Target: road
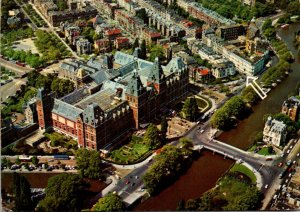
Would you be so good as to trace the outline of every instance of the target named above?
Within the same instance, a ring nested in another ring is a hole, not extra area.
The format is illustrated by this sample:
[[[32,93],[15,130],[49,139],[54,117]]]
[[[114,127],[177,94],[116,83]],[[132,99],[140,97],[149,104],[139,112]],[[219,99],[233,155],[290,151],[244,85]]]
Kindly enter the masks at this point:
[[[4,85],[1,85],[0,90],[0,92],[1,102],[6,100],[8,96],[13,96],[15,95],[17,90],[20,89],[21,85],[23,84],[25,85],[27,81],[27,78],[22,78],[24,79],[15,79],[11,82]]]
[[[1,66],[13,71],[14,71],[20,74],[21,75],[25,73],[27,73],[31,71],[32,70],[34,69],[26,67],[19,66],[15,64],[1,58],[0,59],[0,64]]]
[[[49,27],[50,28],[43,28],[43,30],[49,31],[56,35],[60,40],[67,48],[72,54],[72,56],[76,58],[77,59],[81,59],[71,48],[57,33],[55,29],[49,22],[40,12],[35,6],[34,4],[30,3],[35,11],[37,12],[40,17],[42,17],[42,19],[46,22]]]
[[[31,18],[23,8],[23,6],[22,8],[23,4],[22,5],[17,2],[16,0],[15,2],[20,8],[22,13],[26,15],[29,19],[31,22],[27,24],[34,30],[37,30],[38,28],[35,23],[31,20]]]

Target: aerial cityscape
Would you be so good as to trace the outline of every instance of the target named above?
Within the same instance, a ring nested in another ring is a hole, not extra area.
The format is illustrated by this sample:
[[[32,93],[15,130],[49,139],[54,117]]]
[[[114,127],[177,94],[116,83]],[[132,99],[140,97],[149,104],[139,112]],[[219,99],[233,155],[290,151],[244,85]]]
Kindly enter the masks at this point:
[[[1,211],[245,211],[272,210],[283,211],[300,209],[300,0],[30,0],[1,0],[0,79],[1,121]]]

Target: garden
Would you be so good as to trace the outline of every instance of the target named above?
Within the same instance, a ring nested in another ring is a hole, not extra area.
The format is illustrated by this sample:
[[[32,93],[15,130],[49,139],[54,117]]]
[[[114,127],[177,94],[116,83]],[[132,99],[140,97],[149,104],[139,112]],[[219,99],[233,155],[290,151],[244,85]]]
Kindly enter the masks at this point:
[[[126,164],[130,164],[135,163],[140,160],[144,157],[151,153],[150,148],[149,146],[143,143],[143,139],[142,137],[132,136],[131,141],[126,145],[122,146],[122,147],[111,152],[110,157],[110,159],[117,163]]]
[[[51,147],[63,147],[67,149],[75,149],[75,151],[78,147],[77,142],[71,138],[56,132],[52,132],[50,133],[46,133],[44,134],[46,138],[47,138],[51,141],[50,144]]]
[[[233,172],[240,173],[246,176],[250,179],[252,180],[250,181],[254,184],[255,184],[257,179],[256,178],[256,177],[252,171],[248,168],[245,166],[241,164],[237,164],[237,162],[230,170],[230,172]]]
[[[203,113],[209,110],[212,106],[212,104],[210,100],[202,96],[198,95],[196,95],[195,97],[198,107],[200,108],[200,112]]]

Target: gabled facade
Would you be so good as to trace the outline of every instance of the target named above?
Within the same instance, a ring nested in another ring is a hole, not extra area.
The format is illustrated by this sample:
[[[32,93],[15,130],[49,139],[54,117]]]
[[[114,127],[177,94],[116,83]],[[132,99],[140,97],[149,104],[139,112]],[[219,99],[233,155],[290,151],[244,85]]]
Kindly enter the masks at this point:
[[[72,137],[77,140],[79,147],[99,150],[104,148],[108,150],[111,146],[125,138],[128,133],[133,129],[138,129],[142,124],[149,123],[152,119],[158,115],[163,107],[175,104],[187,95],[188,75],[188,71],[186,66],[180,58],[173,58],[167,66],[162,66],[157,58],[154,63],[149,62],[121,52],[117,52],[115,56],[115,63],[118,63],[114,71],[119,72],[119,76],[113,80],[109,79],[103,82],[100,90],[96,92],[87,87],[83,87],[60,99],[52,99],[53,103],[51,107],[46,107],[48,105],[44,98],[38,98],[40,99],[37,107],[40,127],[51,126],[54,130],[65,134]]]

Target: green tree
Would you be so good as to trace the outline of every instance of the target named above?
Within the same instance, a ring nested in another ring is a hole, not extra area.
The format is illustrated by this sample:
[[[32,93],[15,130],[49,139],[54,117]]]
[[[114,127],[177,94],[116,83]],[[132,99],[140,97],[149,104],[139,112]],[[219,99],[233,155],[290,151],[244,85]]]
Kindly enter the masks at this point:
[[[40,160],[36,157],[38,156],[33,156],[31,159],[32,165],[33,163],[36,167],[38,165],[39,161]]]
[[[160,60],[161,61],[165,60],[164,51],[163,47],[160,45],[152,45],[149,50],[150,54],[149,61],[153,62],[154,61],[157,56]]]
[[[151,123],[148,127],[145,134],[143,139],[143,143],[147,145],[152,149],[154,149],[158,147],[162,144],[161,141],[161,139],[159,135],[159,131],[155,125]]]
[[[19,158],[18,156],[15,161],[15,164],[20,165],[21,163],[20,159]]]
[[[47,186],[45,190],[46,195],[44,199],[38,203],[38,210],[43,211],[78,211],[80,207],[82,201],[80,195],[87,185],[79,175],[63,173],[49,178]]]
[[[124,204],[122,201],[122,200],[117,194],[109,193],[104,197],[100,198],[96,204],[95,204],[91,210],[94,211],[104,211],[102,212],[111,211],[122,211],[126,208],[124,208]]]
[[[146,42],[144,39],[141,44],[141,48],[140,46],[141,50],[141,59],[147,59],[147,53]]]
[[[186,99],[181,112],[182,112],[183,117],[187,119],[187,120],[194,121],[195,121],[198,115],[198,111],[199,112],[197,103],[195,97],[191,98],[188,98]]]
[[[57,6],[60,11],[64,11],[64,10],[68,9],[68,5],[66,0],[57,0]]]
[[[2,165],[6,166],[8,161],[6,157],[3,157],[1,160],[1,165]]]
[[[20,176],[19,174],[15,173],[13,175],[13,186],[15,205],[15,211],[30,211],[34,209],[33,207],[33,203],[31,199],[31,190],[30,185],[24,176]]]
[[[101,159],[98,151],[92,150],[82,149],[78,149],[76,152],[76,162],[79,170],[82,177],[94,178],[96,179],[101,177],[102,173]]]
[[[186,149],[190,150],[193,149],[194,144],[193,144],[192,140],[186,137],[183,137],[179,139],[180,147],[184,148],[182,149]]]

